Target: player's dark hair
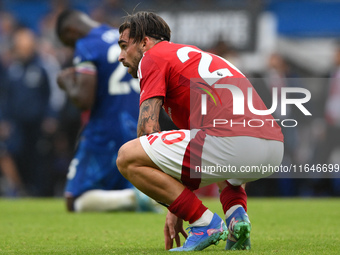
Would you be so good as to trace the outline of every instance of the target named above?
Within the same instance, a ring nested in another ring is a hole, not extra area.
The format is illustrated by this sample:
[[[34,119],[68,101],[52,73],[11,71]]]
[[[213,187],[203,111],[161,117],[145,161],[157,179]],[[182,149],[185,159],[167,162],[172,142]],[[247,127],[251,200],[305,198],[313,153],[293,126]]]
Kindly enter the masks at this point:
[[[56,23],[56,33],[59,38],[60,38],[62,33],[63,27],[67,20],[72,16],[77,13],[79,13],[79,11],[70,9],[66,9],[68,10],[65,10],[58,15]]]
[[[133,42],[141,42],[145,36],[151,37],[157,40],[166,41],[170,41],[171,31],[168,25],[161,17],[154,13],[150,12],[138,12],[131,15],[126,16],[123,24],[119,28],[119,32],[122,33],[125,29],[130,29],[130,33],[129,38],[133,38]]]

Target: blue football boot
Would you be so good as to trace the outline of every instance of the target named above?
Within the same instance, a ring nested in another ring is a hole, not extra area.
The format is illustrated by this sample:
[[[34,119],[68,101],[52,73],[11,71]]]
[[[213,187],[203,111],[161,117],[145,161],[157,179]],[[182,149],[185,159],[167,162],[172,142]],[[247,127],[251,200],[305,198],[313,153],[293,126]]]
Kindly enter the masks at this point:
[[[204,249],[212,244],[218,244],[219,240],[226,240],[228,235],[228,231],[226,226],[223,220],[215,213],[209,225],[208,226],[194,227],[189,227],[189,235],[185,242],[183,246],[181,247],[170,249],[170,251],[199,251]]]

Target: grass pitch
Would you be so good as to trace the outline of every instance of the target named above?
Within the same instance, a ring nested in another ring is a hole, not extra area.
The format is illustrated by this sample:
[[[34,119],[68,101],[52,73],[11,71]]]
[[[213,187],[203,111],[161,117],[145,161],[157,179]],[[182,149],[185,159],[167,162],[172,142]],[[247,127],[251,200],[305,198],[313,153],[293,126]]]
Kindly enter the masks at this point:
[[[0,204],[0,254],[139,254],[169,254],[164,248],[163,230],[165,214],[135,213],[131,212],[70,214],[65,211],[62,199],[25,199],[7,200],[1,199]],[[248,212],[252,225],[251,239],[252,251],[233,251],[227,253],[236,254],[340,254],[340,199],[258,199],[250,198],[248,202]],[[225,242],[222,242],[216,246],[211,246],[200,252],[189,252],[185,254],[227,254],[224,250]],[[223,212],[217,199],[205,199],[204,203],[213,211],[222,216]]]

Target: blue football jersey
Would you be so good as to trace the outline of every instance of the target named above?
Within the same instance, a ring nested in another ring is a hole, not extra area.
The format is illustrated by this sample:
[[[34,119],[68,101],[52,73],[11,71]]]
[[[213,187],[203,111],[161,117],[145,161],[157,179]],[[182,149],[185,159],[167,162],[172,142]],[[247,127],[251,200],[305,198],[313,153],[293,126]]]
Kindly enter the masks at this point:
[[[119,34],[117,29],[104,25],[91,30],[87,36],[77,41],[74,57],[74,65],[79,65],[88,63],[94,67],[97,77],[97,88],[95,102],[91,110],[90,120],[82,132],[82,138],[85,142],[86,146],[95,149],[103,149],[115,147],[118,150],[121,145],[127,141],[136,138],[136,130],[139,111],[139,82],[127,73],[127,68],[122,65],[118,60],[120,49],[118,44]]]

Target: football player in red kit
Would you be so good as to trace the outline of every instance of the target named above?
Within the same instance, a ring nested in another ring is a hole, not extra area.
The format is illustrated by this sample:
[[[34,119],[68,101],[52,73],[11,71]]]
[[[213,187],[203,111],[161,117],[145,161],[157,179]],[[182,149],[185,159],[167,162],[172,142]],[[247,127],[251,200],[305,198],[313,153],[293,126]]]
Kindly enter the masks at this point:
[[[194,46],[170,43],[170,29],[162,18],[151,12],[139,12],[128,16],[120,28],[119,44],[121,49],[119,60],[127,67],[130,74],[139,79],[141,91],[140,96],[140,110],[137,130],[138,138],[123,145],[120,149],[117,161],[118,169],[137,188],[152,198],[168,206],[168,211],[164,231],[166,248],[175,251],[201,250],[222,239],[227,241],[226,249],[250,249],[250,234],[251,226],[247,213],[247,196],[242,184],[268,175],[244,171],[252,166],[260,167],[264,165],[279,166],[283,156],[283,136],[280,128],[268,111],[261,99],[245,76],[233,65],[221,57],[205,52]],[[225,215],[226,223],[218,216],[205,207],[192,191],[212,183],[217,183],[221,191],[220,198]],[[179,247],[179,233],[187,236],[182,226],[184,220],[189,222],[190,233],[182,247],[172,248],[174,239]],[[179,129],[163,131],[161,117],[165,109],[170,119]]]

